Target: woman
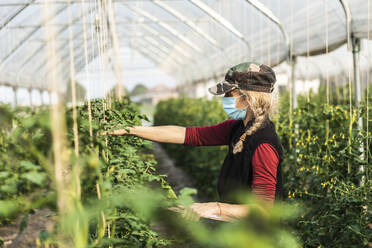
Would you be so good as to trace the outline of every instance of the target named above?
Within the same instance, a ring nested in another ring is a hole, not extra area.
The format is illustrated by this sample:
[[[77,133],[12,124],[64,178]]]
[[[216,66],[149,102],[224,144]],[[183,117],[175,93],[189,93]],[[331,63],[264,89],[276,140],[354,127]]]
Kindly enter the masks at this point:
[[[224,110],[231,119],[215,125],[199,127],[162,126],[146,127],[136,126],[129,129],[129,133],[121,129],[107,133],[114,135],[133,135],[156,142],[172,143],[193,146],[229,145],[229,150],[221,169],[218,182],[218,191],[221,202],[195,203],[189,207],[199,217],[221,217],[227,219],[243,217],[249,213],[249,206],[237,203],[235,193],[245,190],[251,191],[256,195],[271,205],[277,200],[282,199],[282,184],[281,163],[283,159],[283,154],[281,145],[273,124],[269,117],[273,107],[271,94],[276,80],[274,71],[269,66],[246,62],[230,68],[225,76],[225,81],[219,83],[213,87],[209,88],[209,92],[215,95],[224,95],[222,102]]]

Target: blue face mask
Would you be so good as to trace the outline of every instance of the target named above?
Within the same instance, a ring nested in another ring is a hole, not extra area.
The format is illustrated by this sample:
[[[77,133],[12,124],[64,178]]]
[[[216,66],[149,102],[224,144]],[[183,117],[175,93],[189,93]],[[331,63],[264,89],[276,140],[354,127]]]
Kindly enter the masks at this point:
[[[229,117],[233,119],[239,120],[239,119],[243,120],[245,118],[246,114],[246,108],[242,109],[240,109],[236,108],[236,98],[234,97],[223,97],[222,100],[222,105],[224,109],[224,110]],[[242,94],[241,96],[243,96]]]

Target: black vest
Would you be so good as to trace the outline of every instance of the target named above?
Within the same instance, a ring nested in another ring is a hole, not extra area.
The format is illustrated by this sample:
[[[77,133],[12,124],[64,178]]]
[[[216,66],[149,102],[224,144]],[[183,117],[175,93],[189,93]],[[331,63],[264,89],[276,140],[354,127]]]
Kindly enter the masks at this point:
[[[245,190],[251,191],[252,179],[252,158],[255,150],[261,143],[268,143],[274,147],[279,156],[279,163],[277,169],[277,179],[275,196],[275,200],[282,200],[283,198],[282,176],[281,163],[283,160],[283,152],[278,135],[276,134],[274,122],[267,118],[262,127],[254,133],[245,139],[242,152],[233,154],[233,147],[238,141],[240,137],[253,123],[254,119],[253,119],[248,122],[246,127],[244,127],[244,121],[240,120],[231,126],[229,136],[229,150],[221,169],[218,181],[218,191],[221,202],[232,203],[238,203],[234,197],[234,192]]]

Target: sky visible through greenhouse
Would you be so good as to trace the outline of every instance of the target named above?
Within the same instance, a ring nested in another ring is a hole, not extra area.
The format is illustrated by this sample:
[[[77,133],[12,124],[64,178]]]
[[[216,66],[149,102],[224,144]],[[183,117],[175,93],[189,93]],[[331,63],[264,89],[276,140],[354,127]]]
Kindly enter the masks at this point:
[[[174,78],[160,69],[150,60],[133,50],[122,48],[121,53],[123,58],[122,62],[124,66],[124,78],[123,83],[130,92],[139,82],[151,88],[159,84],[164,84],[173,87],[177,84]],[[90,79],[90,83],[96,87],[91,87],[90,95],[92,99],[104,97],[104,90],[99,78],[98,60],[96,60],[91,62],[90,73],[92,76]],[[0,86],[0,90],[2,93],[0,96],[0,101],[7,103],[12,103],[14,100],[14,94],[11,88],[4,86]],[[29,105],[29,93],[25,90],[20,89],[17,93],[18,97],[18,103],[22,105]],[[105,79],[108,88],[112,88],[116,83],[116,78],[113,72],[110,69],[106,71]],[[85,77],[85,73],[82,71],[76,75],[76,80],[87,88],[88,83]],[[37,105],[41,104],[40,94],[33,90],[32,95],[33,103]],[[48,94],[43,94],[42,98],[43,102],[48,102]]]
[[[0,18],[1,22],[0,37],[0,72],[0,84],[20,88],[19,96],[21,101],[26,97],[21,88],[32,88],[50,90],[51,85],[48,81],[47,57],[47,48],[55,38],[57,57],[55,64],[60,82],[58,86],[63,92],[70,78],[74,77],[85,85],[88,77],[92,87],[89,91],[91,98],[100,97],[118,81],[130,90],[137,83],[142,82],[150,87],[159,83],[175,86],[181,84],[220,80],[226,70],[233,65],[245,61],[255,61],[273,66],[291,63],[292,56],[297,57],[294,76],[299,79],[326,78],[333,75],[346,74],[353,70],[351,55],[351,37],[360,38],[365,45],[370,35],[371,23],[369,9],[365,7],[367,0],[342,0],[338,1],[322,0],[311,1],[277,0],[140,0],[118,0],[106,1],[107,7],[94,0],[7,0],[0,3]],[[360,70],[365,71],[370,65],[370,44],[361,47]],[[47,34],[48,26],[55,28],[56,37]],[[47,2],[52,8],[46,12],[42,10]],[[108,5],[112,1],[112,19]],[[9,93],[2,101],[10,102]],[[4,92],[10,91],[4,88]]]

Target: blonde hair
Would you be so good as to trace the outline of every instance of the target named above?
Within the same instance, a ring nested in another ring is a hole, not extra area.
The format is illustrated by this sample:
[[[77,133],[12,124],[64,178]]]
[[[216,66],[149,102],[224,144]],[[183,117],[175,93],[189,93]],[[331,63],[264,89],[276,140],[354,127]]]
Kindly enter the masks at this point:
[[[234,145],[233,152],[235,154],[243,150],[243,143],[246,137],[254,133],[261,128],[265,127],[266,121],[269,117],[274,111],[275,102],[272,93],[258,92],[254,91],[240,90],[240,92],[244,95],[248,103],[247,111],[251,111],[252,115],[252,118],[256,118],[253,123],[240,137],[238,142]]]

